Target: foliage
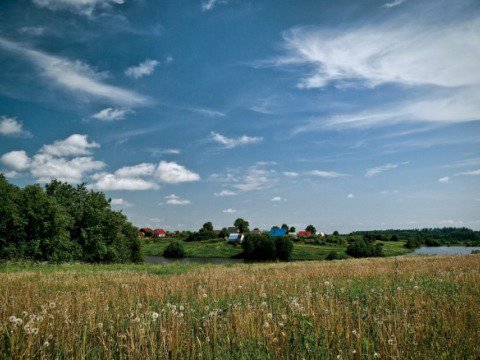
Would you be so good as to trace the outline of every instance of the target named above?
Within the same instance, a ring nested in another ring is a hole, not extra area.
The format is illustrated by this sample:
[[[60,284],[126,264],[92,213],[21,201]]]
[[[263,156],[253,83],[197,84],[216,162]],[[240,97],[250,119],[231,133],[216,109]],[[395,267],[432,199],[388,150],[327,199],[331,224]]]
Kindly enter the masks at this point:
[[[238,228],[240,233],[245,233],[249,231],[249,222],[241,218],[237,218],[234,223],[234,226]]]
[[[334,236],[338,236],[339,234],[339,232],[338,231],[334,231],[333,234]]]
[[[311,234],[316,234],[316,228],[312,225],[308,225],[305,229],[305,231],[310,231]]]
[[[353,257],[359,258],[370,257],[377,257],[384,256],[382,246],[383,248],[383,244],[379,243],[374,244],[374,242],[367,239],[357,239],[349,244],[346,251],[347,254]]]
[[[405,244],[404,247],[408,249],[412,249],[419,248],[421,245],[420,241],[418,239],[414,238],[410,238]]]
[[[162,255],[168,258],[180,258],[185,257],[186,253],[181,243],[177,241],[173,241],[166,247]]]
[[[281,236],[275,238],[275,240],[276,258],[282,261],[290,261],[292,257],[293,248],[293,244],[290,238],[288,237]]]
[[[214,230],[212,222],[207,222],[203,224],[202,229],[209,231],[213,231]]]
[[[246,238],[242,244],[244,258],[249,260],[264,261],[270,261],[276,259],[276,248],[274,240],[269,235],[259,234],[247,234]]]
[[[43,188],[38,185],[29,185],[22,189],[9,184],[0,173],[0,192],[2,200],[0,207],[0,259],[28,259],[38,261],[62,262],[72,260],[90,262],[143,262],[142,245],[137,228],[130,224],[122,213],[113,211],[103,193],[88,191],[85,185],[74,186],[54,180]]]
[[[325,258],[325,259],[330,261],[332,260],[336,260],[345,259],[346,257],[345,255],[341,254],[340,254],[336,251],[332,251],[330,252],[329,252]]]
[[[296,229],[293,225],[291,228],[290,226],[289,232],[291,233],[295,233],[296,231]]]

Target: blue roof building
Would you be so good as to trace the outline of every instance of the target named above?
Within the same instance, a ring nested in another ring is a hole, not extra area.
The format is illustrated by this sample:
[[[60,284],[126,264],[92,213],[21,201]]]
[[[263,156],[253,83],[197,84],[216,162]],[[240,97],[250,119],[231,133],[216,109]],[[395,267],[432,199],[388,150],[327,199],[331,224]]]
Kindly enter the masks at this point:
[[[287,230],[284,228],[280,228],[272,227],[269,233],[270,236],[275,237],[281,237],[286,236]]]

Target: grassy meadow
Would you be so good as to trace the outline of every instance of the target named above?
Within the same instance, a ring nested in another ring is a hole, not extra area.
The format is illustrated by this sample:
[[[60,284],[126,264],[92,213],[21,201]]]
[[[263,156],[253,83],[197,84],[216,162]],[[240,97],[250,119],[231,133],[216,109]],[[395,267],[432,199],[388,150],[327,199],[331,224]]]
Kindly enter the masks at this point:
[[[157,238],[144,245],[144,251],[146,255],[155,256],[161,256],[164,250],[169,243],[173,241],[179,241],[183,246],[188,257],[208,257],[229,258],[241,256],[242,250],[242,246],[229,244],[224,239],[216,239],[212,241],[205,241],[189,242],[174,238]],[[347,246],[333,243],[328,243],[325,245],[308,244],[302,241],[294,242],[292,257],[293,260],[323,260],[332,250],[346,256],[346,250]],[[409,253],[411,250],[404,247],[405,241],[383,241],[383,248],[385,256],[395,256]]]
[[[128,359],[150,358],[193,359],[203,358],[236,359],[248,358],[397,359],[478,359],[480,355],[480,255],[445,257],[407,257],[345,260],[329,262],[310,262],[222,265],[88,265],[76,264],[54,265],[2,264],[0,268],[0,358],[12,359],[29,358],[105,358]]]

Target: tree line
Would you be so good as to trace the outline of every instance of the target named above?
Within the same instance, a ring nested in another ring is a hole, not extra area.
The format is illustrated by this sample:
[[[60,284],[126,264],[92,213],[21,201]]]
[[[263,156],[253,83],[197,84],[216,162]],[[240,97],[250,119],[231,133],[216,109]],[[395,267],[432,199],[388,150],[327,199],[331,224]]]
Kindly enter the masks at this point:
[[[55,262],[78,261],[95,263],[114,262],[143,262],[142,243],[138,236],[138,229],[130,223],[122,213],[111,209],[110,201],[103,193],[88,190],[84,184],[74,186],[54,180],[43,187],[37,184],[28,185],[23,188],[10,184],[0,172],[0,260],[26,260]]]

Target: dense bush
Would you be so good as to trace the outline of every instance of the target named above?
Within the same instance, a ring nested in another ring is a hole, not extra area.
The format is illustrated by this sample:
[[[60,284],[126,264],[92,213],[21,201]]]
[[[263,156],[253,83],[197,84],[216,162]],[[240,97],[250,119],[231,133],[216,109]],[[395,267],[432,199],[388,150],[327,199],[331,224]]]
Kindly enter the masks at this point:
[[[271,260],[275,260],[276,256],[276,248],[274,240],[269,235],[257,234],[250,234],[245,235],[247,236],[242,244],[244,258],[249,260],[266,261]]]
[[[405,243],[404,247],[409,249],[413,249],[417,248],[421,246],[421,244],[419,240],[415,238],[411,238]]]
[[[337,260],[344,259],[347,257],[343,254],[340,254],[336,251],[332,251],[328,253],[325,259],[330,261],[333,260]]]
[[[29,185],[22,189],[12,185],[0,173],[0,259],[45,261],[58,262],[75,260],[89,262],[143,262],[142,246],[137,228],[130,224],[122,213],[111,210],[109,200],[100,192],[88,191],[84,185],[74,186],[56,181],[47,184],[44,189],[38,185]]]
[[[163,256],[167,257],[168,258],[180,258],[185,257],[186,253],[181,243],[177,241],[172,241],[174,242],[169,243],[165,249],[164,248]]]
[[[186,241],[190,242],[197,241],[201,241],[213,239],[217,237],[214,232],[215,231],[203,228],[197,232],[193,232],[188,235],[185,240]]]
[[[383,256],[383,244],[380,243],[374,244],[373,241],[369,241],[364,239],[357,239],[349,244],[347,248],[346,253],[351,256],[356,258],[371,257],[378,257]]]
[[[276,257],[276,258],[282,261],[290,261],[292,256],[293,248],[293,244],[291,240],[287,237],[278,237],[275,239]]]

